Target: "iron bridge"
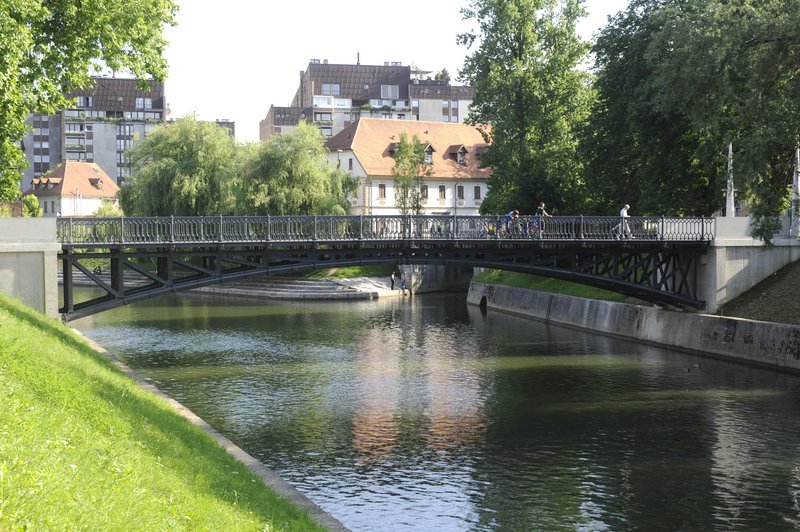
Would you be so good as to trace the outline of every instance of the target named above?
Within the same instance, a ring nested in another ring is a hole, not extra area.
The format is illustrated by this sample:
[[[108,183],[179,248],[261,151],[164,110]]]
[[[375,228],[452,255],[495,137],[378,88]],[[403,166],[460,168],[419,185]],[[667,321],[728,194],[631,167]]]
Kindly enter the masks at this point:
[[[56,219],[61,250],[63,305],[59,310],[66,321],[160,295],[248,277],[327,267],[378,264],[412,264],[459,265],[515,271],[569,280],[626,294],[647,301],[703,310],[705,303],[697,298],[697,263],[713,238],[714,220],[709,218],[555,216],[543,218],[522,216],[512,220],[496,216],[355,216],[281,216],[96,218],[92,217],[64,217]],[[81,275],[105,293],[78,303],[74,298],[75,278]]]

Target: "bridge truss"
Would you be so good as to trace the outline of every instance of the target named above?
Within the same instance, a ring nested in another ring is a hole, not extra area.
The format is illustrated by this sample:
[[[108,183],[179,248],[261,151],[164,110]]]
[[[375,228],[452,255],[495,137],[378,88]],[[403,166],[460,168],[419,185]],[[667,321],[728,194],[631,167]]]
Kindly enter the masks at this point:
[[[59,218],[58,225],[63,276],[63,305],[60,311],[66,321],[158,295],[254,276],[339,266],[381,264],[411,264],[460,265],[523,272],[570,280],[623,293],[648,301],[700,309],[706,304],[697,298],[696,263],[712,238],[714,220],[674,218],[565,217],[502,219],[497,217],[405,216],[351,216],[333,217],[293,216],[289,217],[95,218]],[[74,279],[78,274],[103,290],[104,294],[78,303],[74,297]],[[107,264],[105,271],[98,271],[94,264]]]

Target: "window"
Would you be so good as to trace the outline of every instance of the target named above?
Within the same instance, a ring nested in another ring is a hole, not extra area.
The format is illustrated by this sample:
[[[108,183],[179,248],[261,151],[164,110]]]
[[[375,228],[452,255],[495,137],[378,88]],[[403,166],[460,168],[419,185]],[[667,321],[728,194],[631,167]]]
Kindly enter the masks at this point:
[[[419,101],[418,99],[414,99],[413,101],[412,99],[412,108],[419,108]]]
[[[137,110],[152,109],[152,98],[137,97],[135,103],[135,107]]]
[[[350,158],[348,160],[348,170],[352,171],[353,169],[353,160],[354,159]]]
[[[399,85],[381,85],[381,98],[386,99],[395,99],[399,98]]]
[[[314,114],[314,120],[319,122],[320,121],[331,121],[332,117],[331,113],[330,113],[319,112]]]
[[[457,100],[453,100],[452,102],[451,100],[451,108],[454,109],[458,109],[458,102]]]
[[[442,104],[443,109],[448,109],[449,107],[449,100],[444,100],[443,99]]]
[[[44,214],[48,214],[48,205],[46,201],[44,202],[43,203],[43,210]]]
[[[424,161],[427,164],[433,164],[433,160],[432,156],[433,150],[429,145],[425,150]]]
[[[445,200],[446,198],[446,189],[445,185],[439,185],[439,200]]]
[[[477,185],[474,188],[474,199],[479,200],[481,199],[481,187]]]
[[[467,162],[466,157],[466,151],[464,150],[460,150],[457,154],[457,158],[458,164],[462,166],[466,166]]]
[[[445,114],[443,114],[442,117],[442,122],[449,122],[450,120],[450,119],[449,115]]]
[[[378,187],[378,198],[381,199],[385,199],[386,197],[386,185],[384,184],[379,184]]]
[[[76,107],[81,108],[87,108],[92,107],[92,97],[90,96],[80,96],[76,97]]]
[[[322,94],[330,96],[336,96],[340,95],[340,84],[336,83],[322,83]]]
[[[327,137],[331,137],[333,135],[331,127],[324,127],[320,128],[320,130],[323,135]]]
[[[464,200],[464,186],[462,185],[458,185],[457,188],[457,199],[460,200]]]
[[[420,198],[426,200],[428,199],[428,186],[423,184],[420,188]]]

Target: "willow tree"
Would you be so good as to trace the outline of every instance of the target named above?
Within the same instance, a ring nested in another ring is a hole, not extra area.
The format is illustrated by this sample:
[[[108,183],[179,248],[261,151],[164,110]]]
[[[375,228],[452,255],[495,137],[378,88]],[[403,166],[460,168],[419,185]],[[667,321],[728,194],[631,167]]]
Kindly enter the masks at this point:
[[[225,187],[237,213],[252,215],[330,214],[335,215],[347,214],[351,206],[346,196],[355,190],[355,182],[345,170],[330,167],[327,159],[328,151],[325,145],[325,140],[318,127],[302,122],[296,130],[281,134],[264,143],[251,144],[240,158],[235,172],[227,182]]]
[[[132,176],[122,187],[120,193],[122,208],[127,215],[159,216],[178,215],[190,216],[223,214],[222,182],[231,172],[231,167],[235,158],[236,144],[228,129],[208,121],[198,121],[192,116],[187,116],[172,123],[154,129],[144,138],[135,142],[129,153],[132,166]]]
[[[20,142],[26,131],[25,120],[31,112],[50,114],[69,105],[64,95],[72,90],[90,87],[92,80],[90,71],[105,68],[117,71],[128,71],[143,81],[148,76],[158,80],[164,80],[167,66],[162,54],[167,44],[162,35],[165,25],[173,25],[177,7],[173,0],[134,0],[123,2],[79,2],[32,0],[4,0],[0,5],[0,132],[0,199],[14,199],[20,195],[18,183],[26,163]]]
[[[394,151],[395,164],[392,170],[392,174],[394,178],[395,203],[401,214],[420,214],[422,210],[422,199],[421,190],[423,185],[424,177],[430,175],[431,171],[429,165],[425,163],[425,146],[415,134],[410,140],[404,131],[400,136],[399,141],[396,145]]]
[[[576,211],[583,202],[582,165],[578,156],[578,132],[588,117],[592,96],[589,74],[578,66],[585,60],[589,45],[581,40],[576,30],[576,23],[586,13],[580,0],[514,0],[503,2],[488,0],[472,0],[469,6],[461,11],[465,19],[475,21],[478,29],[458,36],[459,42],[475,49],[466,59],[459,78],[475,87],[475,97],[470,107],[468,122],[480,126],[490,147],[481,157],[482,165],[492,169],[487,197],[481,206],[482,213],[504,212],[513,208],[532,211],[541,200],[564,211]]]

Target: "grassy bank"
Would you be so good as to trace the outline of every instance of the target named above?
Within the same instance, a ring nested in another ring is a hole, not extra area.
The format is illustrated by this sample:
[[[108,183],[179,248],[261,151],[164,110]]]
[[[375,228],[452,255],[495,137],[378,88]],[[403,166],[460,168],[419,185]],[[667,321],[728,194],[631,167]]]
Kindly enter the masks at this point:
[[[503,285],[539,291],[593,299],[620,302],[635,302],[635,299],[618,293],[577,283],[556,279],[527,274],[497,270],[487,270],[475,275],[472,279],[478,282]]]
[[[128,529],[279,530],[322,530],[303,512],[277,496],[262,481],[232,457],[207,434],[178,415],[162,400],[142,390],[67,328],[0,294],[0,530]]]

